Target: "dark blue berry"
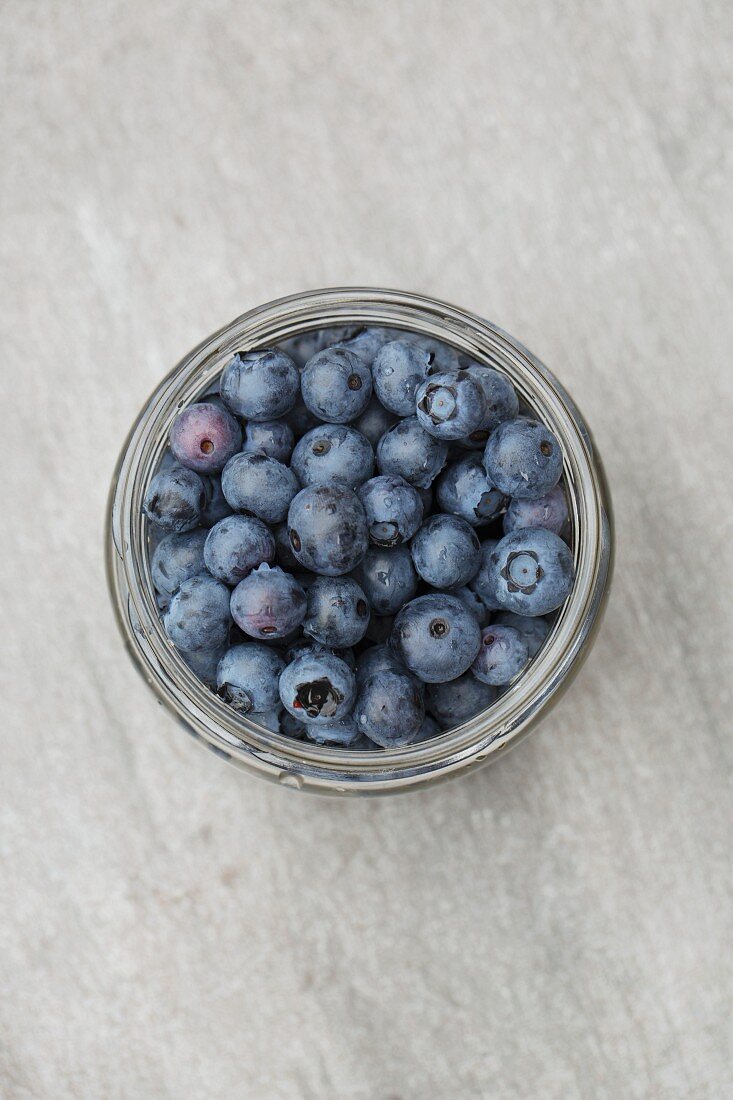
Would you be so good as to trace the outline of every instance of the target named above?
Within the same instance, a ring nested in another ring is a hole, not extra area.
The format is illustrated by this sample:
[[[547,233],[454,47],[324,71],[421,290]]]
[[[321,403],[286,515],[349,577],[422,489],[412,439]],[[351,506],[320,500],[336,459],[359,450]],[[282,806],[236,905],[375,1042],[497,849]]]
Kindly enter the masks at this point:
[[[552,532],[541,528],[523,528],[505,536],[490,553],[486,581],[495,599],[501,607],[519,614],[535,616],[544,615],[560,606],[570,593],[574,579],[574,566],[572,554],[566,543]]]
[[[382,474],[402,477],[417,488],[427,489],[446,464],[448,452],[447,445],[426,432],[415,417],[410,417],[401,421],[386,433],[378,443],[376,455],[378,468]]]
[[[562,473],[563,458],[560,446],[554,434],[543,424],[526,416],[502,422],[490,436],[484,452],[484,465],[490,482],[506,495],[519,499],[536,499],[542,497],[557,484]]]
[[[405,671],[405,666],[386,644],[378,644],[364,651],[360,656],[356,671],[356,677],[357,687],[361,686],[373,673],[386,670],[395,671]]]
[[[370,547],[354,573],[362,588],[375,616],[385,616],[395,614],[417,591],[418,581],[408,547],[397,547],[390,549]]]
[[[436,593],[417,598],[407,604],[396,617],[390,643],[395,653],[414,674],[427,683],[437,683],[455,679],[469,668],[479,649],[481,638],[480,626],[476,618],[460,600],[448,594]]]
[[[208,571],[218,579],[231,586],[238,584],[256,567],[264,562],[271,564],[275,557],[275,541],[271,532],[263,522],[251,516],[233,515],[220,521],[209,531],[204,550],[204,558]]]
[[[200,574],[183,582],[173,597],[164,618],[165,629],[172,642],[178,647],[187,651],[213,650],[225,646],[228,640],[231,623],[229,603],[230,593],[225,585],[206,574]]]
[[[368,545],[366,519],[362,505],[352,491],[338,486],[308,486],[294,497],[288,513],[288,527],[291,549],[304,567],[322,575],[335,576],[350,572],[362,560]]]
[[[516,499],[511,502],[504,517],[503,525],[505,534],[525,527],[538,527],[547,529],[559,535],[565,531],[568,519],[568,507],[564,491],[560,485],[556,485],[543,496],[534,500]]]
[[[303,436],[296,446],[292,456],[291,467],[302,485],[341,485],[350,489],[355,489],[370,478],[374,468],[374,454],[370,443],[360,432],[346,425],[323,424],[314,428]]]
[[[430,585],[437,588],[452,588],[465,585],[475,576],[480,564],[480,545],[477,535],[465,520],[453,515],[437,514],[428,518],[412,540],[410,549],[414,566],[418,574]]]
[[[300,389],[300,378],[296,365],[288,355],[278,348],[236,353],[223,370],[220,385],[220,395],[227,406],[234,415],[256,421],[269,421],[279,418],[293,408]]]
[[[421,729],[425,714],[422,693],[418,684],[409,673],[382,669],[372,673],[360,688],[355,706],[355,717],[360,732],[382,747],[389,748],[408,744],[416,738]]]
[[[372,396],[368,405],[362,414],[354,422],[353,426],[367,438],[374,449],[381,438],[397,421],[397,417],[384,408],[377,398]]]
[[[228,462],[222,474],[222,490],[227,501],[235,511],[253,514],[268,523],[277,523],[283,521],[287,515],[290,503],[298,492],[299,486],[296,476],[289,468],[276,460],[259,453],[239,453]]]
[[[287,464],[290,460],[294,444],[294,435],[293,430],[286,420],[276,420],[259,422],[253,421],[248,422],[245,428],[242,450],[246,452],[259,452],[282,463]]]
[[[478,654],[471,667],[472,674],[481,682],[494,686],[500,686],[508,684],[524,669],[529,659],[528,647],[525,637],[516,629],[510,626],[494,623],[482,631],[482,643]]]
[[[173,595],[183,582],[205,570],[204,557],[204,545],[208,532],[204,529],[197,529],[190,532],[166,535],[156,546],[151,559],[151,574],[154,586],[159,593],[169,597]]]
[[[356,419],[367,408],[372,392],[371,372],[358,355],[343,348],[331,347],[316,354],[306,365],[302,372],[301,387],[304,402],[314,415],[331,423],[347,423]]]
[[[178,464],[174,464],[162,469],[152,478],[144,498],[143,509],[148,519],[167,532],[182,533],[199,526],[206,501],[205,487],[201,477],[193,471]]]
[[[354,675],[345,662],[324,649],[301,656],[288,665],[280,676],[279,693],[283,706],[294,717],[305,722],[310,735],[311,723],[323,724],[346,718],[351,712],[356,696]]]
[[[210,474],[220,472],[228,460],[241,449],[242,441],[242,431],[239,423],[229,412],[209,403],[195,403],[179,413],[172,426],[170,436],[171,451],[181,464],[201,474]]]
[[[385,344],[376,356],[372,368],[374,391],[383,406],[402,417],[413,415],[415,410],[415,395],[418,388],[428,376],[434,357],[432,353],[414,344],[403,341],[394,341]]]
[[[495,689],[479,681],[469,672],[449,682],[431,684],[427,690],[427,706],[444,731],[461,725],[488,708],[496,699]]]
[[[238,584],[231,595],[231,613],[235,622],[247,635],[259,639],[283,638],[301,624],[305,616],[306,606],[305,592],[294,578],[277,567],[272,568],[266,564],[262,564]]]
[[[416,391],[416,413],[419,423],[430,435],[442,440],[458,440],[465,437],[478,428],[485,414],[485,398],[481,386],[464,370],[458,372],[431,376]]]
[[[494,616],[493,623],[513,627],[522,634],[527,644],[529,658],[534,657],[542,646],[550,630],[550,625],[545,618],[528,616],[506,611],[500,611]]]
[[[217,669],[217,682],[218,694],[237,711],[246,714],[253,712],[260,713],[279,709],[280,701],[278,688],[279,678],[285,666],[285,662],[275,650],[264,645],[253,642],[232,646],[221,659]]]
[[[436,482],[436,492],[439,505],[444,512],[459,516],[475,527],[489,522],[499,514],[505,505],[506,498],[499,490],[492,486],[486,474],[481,457],[477,454],[470,453],[463,456],[446,468]]]
[[[322,577],[315,578],[307,593],[307,609],[303,632],[324,645],[336,648],[352,647],[364,637],[370,618],[370,607],[363,591],[356,581],[348,577]]]

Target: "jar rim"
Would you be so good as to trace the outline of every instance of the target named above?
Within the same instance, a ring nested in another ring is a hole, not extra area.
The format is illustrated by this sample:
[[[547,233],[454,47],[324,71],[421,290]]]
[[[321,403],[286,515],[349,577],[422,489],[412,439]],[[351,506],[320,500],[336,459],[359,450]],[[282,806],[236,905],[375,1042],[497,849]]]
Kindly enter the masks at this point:
[[[604,605],[612,564],[612,525],[608,487],[589,431],[578,408],[551,372],[524,346],[492,323],[450,304],[418,294],[378,288],[356,287],[316,290],[288,296],[254,308],[231,322],[190,351],[156,388],[138,416],[120,455],[110,491],[106,535],[107,573],[112,600],[126,646],[149,685],[193,735],[230,761],[285,785],[328,793],[381,793],[412,788],[465,771],[495,758],[518,741],[564,690],[587,651]],[[573,590],[560,611],[545,644],[522,675],[489,708],[462,725],[420,744],[369,752],[356,752],[297,740],[265,730],[235,712],[206,687],[188,667],[165,635],[151,582],[146,519],[141,509],[145,489],[163,454],[172,422],[180,409],[208,390],[233,351],[276,344],[305,331],[347,325],[384,326],[432,336],[509,376],[520,397],[557,436],[563,449],[563,474],[570,508],[576,576]]]

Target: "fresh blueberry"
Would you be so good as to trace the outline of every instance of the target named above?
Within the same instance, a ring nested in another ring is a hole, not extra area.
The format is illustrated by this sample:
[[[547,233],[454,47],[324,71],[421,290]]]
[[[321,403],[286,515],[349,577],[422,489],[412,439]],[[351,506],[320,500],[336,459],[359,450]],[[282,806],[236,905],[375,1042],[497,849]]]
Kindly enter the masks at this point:
[[[217,475],[201,477],[204,484],[206,502],[202,513],[201,522],[202,526],[209,528],[227,516],[232,514],[232,510],[223,494],[221,483],[221,478]]]
[[[426,714],[418,734],[411,743],[415,745],[429,740],[441,734],[441,728],[433,717]]]
[[[384,408],[377,398],[372,396],[368,405],[362,414],[354,422],[353,426],[367,438],[374,449],[381,438],[397,421],[397,417]]]
[[[415,408],[415,395],[418,388],[427,378],[434,359],[433,353],[407,341],[393,341],[384,345],[377,355],[372,366],[374,392],[383,406],[402,417],[413,415]]]
[[[407,342],[417,346],[432,354],[431,371],[435,373],[450,373],[459,369],[458,354],[453,348],[439,340],[422,334],[414,333],[402,333],[399,338]]]
[[[294,717],[308,723],[309,736],[312,723],[322,724],[345,718],[350,714],[356,697],[355,680],[352,672],[344,661],[324,649],[298,658],[288,665],[281,675],[279,683],[280,698],[286,710]]]
[[[477,680],[469,672],[449,682],[430,685],[427,691],[427,706],[444,731],[461,725],[489,707],[496,699],[496,690]]]
[[[427,519],[412,540],[410,549],[414,566],[418,574],[430,585],[437,588],[452,588],[466,585],[477,573],[480,562],[480,544],[476,533],[465,520],[453,515],[437,514]]]
[[[366,519],[362,505],[353,491],[337,486],[308,486],[294,497],[288,513],[288,528],[291,547],[296,557],[304,567],[322,575],[335,576],[350,572],[362,560],[368,545]]]
[[[319,643],[309,637],[299,637],[287,645],[285,649],[285,660],[287,665],[300,657],[307,655],[314,655],[325,652],[330,653],[343,660],[353,672],[356,668],[356,661],[353,650],[349,647],[336,649]]]
[[[148,519],[167,532],[178,533],[187,532],[198,526],[201,520],[206,501],[204,483],[197,473],[176,463],[161,470],[152,478],[144,498],[143,509]]]
[[[409,540],[419,528],[423,515],[422,501],[417,490],[401,477],[380,475],[367,481],[356,492],[365,510],[370,542],[381,547],[395,547]]]
[[[511,501],[503,520],[504,533],[508,534],[515,530],[530,527],[540,527],[561,535],[566,527],[568,519],[568,507],[564,491],[560,485],[556,485],[543,496],[535,500],[518,499]]]
[[[487,476],[480,455],[469,452],[447,467],[440,476],[436,484],[437,501],[443,511],[459,516],[475,527],[485,524],[495,518],[505,505],[506,499],[502,493],[492,486]]]
[[[281,733],[286,736],[299,740],[304,740],[307,735],[306,727],[304,723],[295,718],[288,712],[283,710],[281,715],[279,724]]]
[[[336,326],[320,329],[312,329],[298,334],[282,343],[281,347],[296,363],[301,368],[316,354],[329,346],[343,342],[349,341],[364,331],[363,326],[357,325],[349,326]]]
[[[197,529],[190,532],[166,535],[156,546],[151,559],[151,574],[154,586],[159,593],[165,596],[172,596],[183,582],[205,571],[204,556],[204,545],[208,532],[204,529]]]
[[[472,674],[481,682],[494,686],[500,686],[508,684],[524,669],[529,659],[529,654],[526,638],[514,627],[494,623],[482,631],[482,643],[478,654],[471,667]]]
[[[277,567],[272,568],[266,564],[262,564],[238,584],[231,595],[231,615],[239,627],[248,635],[255,638],[283,638],[301,624],[305,616],[306,606],[305,592],[294,578]]]
[[[518,417],[501,423],[490,436],[484,452],[484,465],[490,481],[501,491],[514,498],[531,500],[542,497],[557,484],[562,473],[562,452],[556,436],[543,424],[527,417]]]
[[[244,435],[244,442],[242,448],[243,452],[260,452],[286,465],[290,460],[294,444],[294,431],[285,419],[276,420],[259,422],[251,421],[246,424]]]
[[[256,567],[263,563],[273,564],[275,556],[275,540],[267,526],[259,520],[250,516],[232,515],[220,521],[209,531],[204,550],[204,560],[210,573],[219,580],[231,586],[237,585]]]
[[[338,342],[337,346],[355,353],[367,367],[371,367],[379,351],[390,339],[389,333],[384,329],[377,327],[373,328],[364,328],[349,339]]]
[[[490,612],[478,593],[468,586],[463,586],[449,590],[450,594],[461,600],[461,601],[476,617],[479,623],[482,627],[489,624]]]
[[[287,515],[290,503],[298,492],[299,486],[296,476],[289,468],[276,460],[259,453],[239,453],[228,462],[222,474],[222,490],[227,501],[235,511],[251,513],[268,523],[282,522]]]
[[[572,554],[566,543],[552,532],[541,528],[523,528],[505,536],[490,554],[486,579],[487,585],[502,608],[524,615],[537,616],[544,615],[560,606],[571,592],[574,579],[574,566]]]
[[[370,608],[364,593],[355,580],[347,577],[317,577],[307,592],[307,612],[303,627],[303,632],[322,644],[336,648],[351,647],[363,638],[369,621]]]
[[[225,646],[228,640],[231,623],[229,603],[230,593],[225,585],[206,574],[199,574],[183,582],[173,597],[164,619],[164,626],[169,637],[176,646],[187,651],[213,650]]]
[[[408,744],[416,738],[422,726],[425,714],[422,693],[414,677],[404,671],[381,670],[373,673],[360,687],[355,707],[355,715],[359,730],[377,744],[386,748]]]
[[[416,594],[418,581],[408,547],[397,547],[390,549],[370,547],[354,573],[365,594],[374,614],[378,616],[393,615]]]
[[[234,709],[244,714],[252,712],[264,712],[278,709],[280,705],[278,685],[280,675],[286,663],[275,650],[255,642],[232,646],[220,660],[217,671],[217,682],[218,694]]]
[[[217,684],[216,680],[218,664],[225,651],[224,646],[211,650],[187,651],[182,649],[178,649],[179,654],[194,674],[208,687],[215,691]]]
[[[331,423],[347,423],[356,419],[365,409],[369,402],[372,391],[371,372],[358,355],[345,349],[331,347],[320,352],[308,361],[302,373],[301,386],[303,399],[306,405],[316,416]]]
[[[433,375],[419,387],[416,393],[416,416],[422,427],[431,435],[442,440],[457,440],[468,436],[477,429],[484,417],[486,409],[484,393],[480,385],[467,371],[460,370],[454,373]]]
[[[378,644],[364,651],[360,656],[356,670],[356,682],[358,688],[374,673],[387,670],[394,671],[405,671],[405,667],[392,651],[386,644]]]
[[[426,683],[437,683],[455,679],[470,667],[479,649],[481,638],[480,626],[476,618],[460,600],[448,594],[436,593],[416,598],[404,606],[396,617],[390,642],[395,653],[412,672]]]
[[[331,745],[346,748],[351,748],[361,735],[353,715],[347,715],[340,719],[334,719],[323,722],[318,721],[314,722],[307,720],[303,723],[307,738],[320,745]]]
[[[487,539],[481,543],[481,553],[478,571],[467,587],[477,596],[484,606],[487,612],[499,610],[501,605],[496,598],[495,588],[489,577],[490,555],[498,544],[498,539]]]
[[[303,436],[296,446],[292,456],[291,467],[303,487],[310,485],[340,485],[350,489],[355,489],[370,477],[374,468],[374,454],[370,443],[360,432],[349,426],[329,424],[323,424],[314,428]]]
[[[249,721],[269,732],[276,733],[280,733],[280,720],[282,708],[278,708],[265,712],[253,712],[248,716]]]
[[[501,422],[514,418],[518,415],[519,405],[518,399],[512,383],[504,376],[494,369],[471,362],[466,368],[468,373],[482,388],[486,404],[484,417],[478,427],[462,442],[467,446],[483,449],[490,434]]]
[[[446,444],[435,438],[423,429],[416,417],[410,417],[401,421],[384,435],[377,446],[377,464],[381,474],[399,476],[418,488],[427,489],[446,464],[448,452]]]
[[[321,421],[307,407],[300,396],[293,408],[287,416],[287,421],[291,428],[295,439],[299,439],[308,431],[317,426]]]
[[[272,531],[275,541],[277,563],[286,571],[294,573],[298,573],[301,567],[300,563],[294,555],[291,548],[288,533],[287,523],[284,522],[273,526]]]
[[[269,421],[279,418],[292,409],[299,394],[300,378],[296,365],[286,353],[277,348],[236,353],[223,370],[220,385],[220,395],[233,414],[253,421]]]
[[[522,634],[527,644],[529,658],[533,658],[541,648],[550,630],[550,625],[544,618],[521,615],[506,611],[499,611],[493,619],[494,624],[513,627]]]
[[[230,413],[210,403],[195,403],[184,409],[178,414],[171,428],[170,439],[171,451],[181,464],[201,474],[211,474],[221,471],[229,459],[240,450],[242,443],[242,431],[239,423]]]

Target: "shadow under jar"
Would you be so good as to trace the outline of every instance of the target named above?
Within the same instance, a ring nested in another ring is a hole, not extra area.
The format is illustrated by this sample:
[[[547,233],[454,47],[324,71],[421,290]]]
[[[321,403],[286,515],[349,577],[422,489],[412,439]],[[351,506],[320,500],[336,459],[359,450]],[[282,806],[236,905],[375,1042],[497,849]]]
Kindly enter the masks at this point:
[[[109,587],[118,622],[129,652],[152,689],[180,720],[188,732],[221,756],[251,772],[290,787],[326,794],[381,794],[408,790],[467,772],[498,757],[534,727],[567,686],[590,648],[607,594],[612,565],[612,537],[609,496],[600,461],[579,410],[552,374],[522,345],[489,322],[446,303],[418,295],[375,288],[343,288],[309,292],[281,299],[249,311],[198,346],[163,380],[143,408],[123,448],[113,480],[107,517],[106,552]],[[438,338],[464,354],[505,374],[513,383],[521,403],[554,432],[563,448],[563,481],[568,500],[576,575],[573,591],[557,613],[548,638],[525,672],[486,710],[461,726],[416,745],[377,751],[356,751],[322,746],[264,730],[230,708],[197,678],[165,635],[150,572],[149,523],[142,511],[143,496],[166,448],[171,426],[179,411],[213,388],[223,367],[234,352],[278,344],[310,329],[351,326],[385,326]]]

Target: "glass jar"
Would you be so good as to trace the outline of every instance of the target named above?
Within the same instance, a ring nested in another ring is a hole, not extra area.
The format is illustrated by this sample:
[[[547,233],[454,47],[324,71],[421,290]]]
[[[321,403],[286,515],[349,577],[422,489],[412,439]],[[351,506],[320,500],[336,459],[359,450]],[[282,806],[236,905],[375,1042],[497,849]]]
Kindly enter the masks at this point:
[[[599,457],[578,408],[551,373],[524,347],[497,327],[466,311],[420,295],[374,288],[345,288],[314,291],[284,298],[251,310],[200,344],[162,381],[143,408],[125,444],[114,475],[107,518],[106,551],[109,586],[118,622],[129,652],[152,689],[190,733],[222,757],[251,772],[290,787],[330,794],[378,794],[409,790],[468,771],[497,758],[534,727],[567,686],[590,648],[608,590],[613,557],[609,497]],[[573,591],[560,610],[545,644],[522,676],[490,708],[459,727],[418,745],[386,750],[357,752],[322,746],[266,731],[234,711],[209,690],[186,665],[164,633],[151,579],[147,521],[142,512],[143,494],[162,457],[173,420],[181,409],[212,388],[225,363],[236,350],[273,345],[307,330],[349,325],[374,325],[413,331],[438,338],[481,363],[490,365],[510,378],[520,398],[557,435],[564,452],[564,477],[569,503],[576,574]]]

